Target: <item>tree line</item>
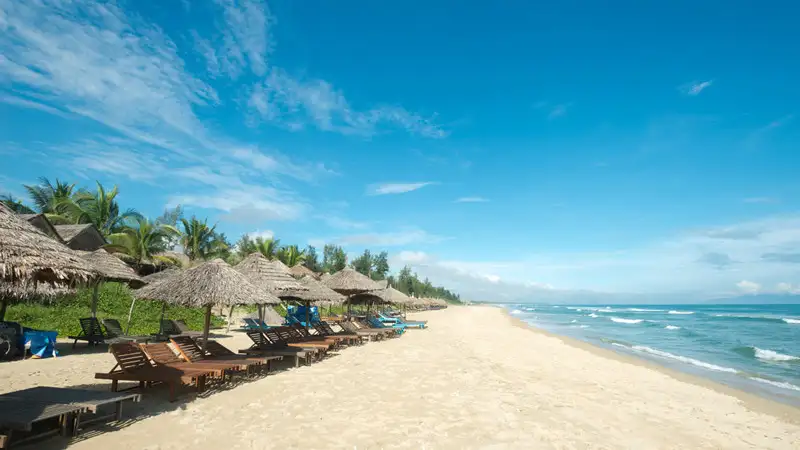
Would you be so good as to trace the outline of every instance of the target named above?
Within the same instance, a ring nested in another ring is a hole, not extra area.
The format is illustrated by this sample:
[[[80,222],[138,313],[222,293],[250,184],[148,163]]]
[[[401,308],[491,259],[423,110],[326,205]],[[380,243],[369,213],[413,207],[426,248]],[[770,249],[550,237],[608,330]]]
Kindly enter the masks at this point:
[[[0,196],[0,201],[18,214],[44,214],[53,225],[76,224],[93,224],[107,241],[106,249],[116,254],[139,272],[146,266],[179,266],[182,262],[169,252],[180,251],[192,262],[221,258],[233,266],[251,253],[258,252],[270,260],[279,260],[290,267],[300,264],[317,273],[334,273],[348,266],[375,280],[386,280],[394,287],[404,293],[421,297],[435,297],[458,303],[461,297],[447,289],[435,286],[427,279],[421,281],[408,265],[395,276],[390,275],[388,252],[373,253],[368,249],[348,263],[347,254],[341,246],[330,244],[324,245],[321,256],[314,246],[282,245],[276,237],[251,237],[246,233],[233,243],[224,233],[217,231],[217,226],[195,216],[185,217],[181,206],[165,210],[162,215],[154,219],[149,219],[134,209],[121,209],[116,199],[119,193],[117,186],[109,190],[98,181],[94,190],[79,188],[76,184],[58,180],[54,183],[42,177],[37,185],[22,185],[30,198],[30,204],[8,194]]]

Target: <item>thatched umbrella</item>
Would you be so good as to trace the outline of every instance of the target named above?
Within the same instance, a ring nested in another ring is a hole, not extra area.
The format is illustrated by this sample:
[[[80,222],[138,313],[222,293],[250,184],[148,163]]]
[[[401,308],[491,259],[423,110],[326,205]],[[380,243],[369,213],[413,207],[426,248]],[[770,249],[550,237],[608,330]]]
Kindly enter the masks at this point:
[[[242,274],[255,286],[278,297],[296,297],[298,293],[308,291],[308,288],[297,282],[289,273],[289,269],[284,265],[278,261],[271,261],[261,254],[256,252],[249,255],[233,268]],[[263,321],[263,310],[259,305],[259,319]]]
[[[78,251],[82,259],[86,261],[100,273],[103,278],[96,280],[93,284],[93,290],[91,306],[91,317],[96,317],[96,312],[99,293],[99,286],[100,282],[116,282],[125,283],[134,288],[142,287],[145,283],[142,278],[138,276],[134,270],[118,258],[103,249],[99,249],[94,251]]]
[[[43,290],[36,283],[44,283],[59,286],[72,285],[83,282],[91,282],[100,275],[76,253],[61,243],[53,239],[18,216],[4,205],[0,203],[0,280],[11,287],[4,288],[7,293],[15,292],[14,300],[22,294]],[[0,321],[3,320],[10,295],[0,295]]]
[[[141,278],[148,284],[152,284],[166,279],[179,273],[182,270],[175,268],[169,268],[164,270],[147,275]]]
[[[138,290],[135,294],[137,298],[163,301],[174,304],[192,307],[206,307],[206,313],[202,345],[204,350],[209,334],[212,306],[221,304],[230,306],[244,304],[279,304],[280,300],[276,297],[250,283],[247,278],[219,258],[180,272],[173,276]]]
[[[349,297],[360,294],[366,293],[370,291],[376,291],[381,289],[381,285],[375,282],[366,276],[349,267],[346,267],[327,278],[322,281],[323,284],[333,290]],[[348,314],[349,312],[352,298],[348,298]]]
[[[8,283],[0,280],[0,297],[4,297],[17,300],[28,299],[49,299],[56,296],[71,294],[75,292],[73,288],[69,286],[52,285],[47,283],[38,283],[16,284]]]
[[[302,264],[298,264],[290,268],[290,272],[296,279],[301,279],[305,276],[309,276],[315,279],[319,280],[319,274],[318,274]]]

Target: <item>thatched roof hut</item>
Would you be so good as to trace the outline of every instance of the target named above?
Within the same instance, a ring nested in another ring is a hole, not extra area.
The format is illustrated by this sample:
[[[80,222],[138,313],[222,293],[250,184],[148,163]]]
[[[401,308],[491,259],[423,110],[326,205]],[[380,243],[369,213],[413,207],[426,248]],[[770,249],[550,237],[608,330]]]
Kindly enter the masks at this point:
[[[67,246],[73,250],[94,251],[106,244],[106,240],[102,234],[93,224],[88,223],[86,224],[60,225],[54,226],[58,234]]]
[[[25,284],[33,282],[41,282],[59,284],[66,284],[91,281],[97,278],[99,274],[75,252],[59,242],[51,238],[35,227],[19,217],[4,205],[0,204],[0,279],[12,284]]]
[[[77,251],[83,259],[93,266],[101,275],[104,281],[109,281],[125,283],[134,288],[143,286],[145,282],[142,278],[138,276],[134,270],[118,258],[102,249],[92,251]]]
[[[302,264],[298,264],[290,268],[290,272],[296,279],[301,279],[305,276],[309,276],[315,279],[319,280],[319,275]]]
[[[136,297],[142,299],[159,300],[174,304],[192,307],[199,307],[215,305],[263,304],[279,304],[280,300],[276,297],[250,283],[245,276],[232,268],[221,260],[214,260],[192,268],[184,270],[159,282],[151,284],[135,292]]]
[[[318,281],[314,278],[309,276],[305,276],[298,281],[309,289],[307,293],[302,294],[301,299],[319,305],[342,305],[347,299],[346,297],[334,291]]]
[[[414,303],[414,300],[410,297],[396,289],[390,286],[387,289],[390,294],[391,303],[399,305],[404,305],[408,306]]]
[[[308,288],[296,281],[289,273],[289,269],[281,263],[279,265],[272,261],[267,260],[261,253],[252,253],[233,268],[243,275],[254,285],[260,289],[267,291],[278,297],[285,296],[294,297],[296,294],[308,291]]]
[[[358,272],[351,268],[347,267],[323,280],[324,285],[343,295],[351,295],[365,293],[369,291],[381,290],[381,286],[366,276]]]
[[[319,277],[320,281],[323,282],[331,277],[331,274],[326,272],[323,272]]]
[[[157,283],[177,274],[181,272],[181,270],[176,268],[169,268],[164,270],[142,277],[142,280],[149,284]]]
[[[16,300],[49,299],[56,296],[74,293],[74,289],[68,286],[63,286],[53,285],[46,283],[37,283],[15,284],[0,281],[0,297]]]

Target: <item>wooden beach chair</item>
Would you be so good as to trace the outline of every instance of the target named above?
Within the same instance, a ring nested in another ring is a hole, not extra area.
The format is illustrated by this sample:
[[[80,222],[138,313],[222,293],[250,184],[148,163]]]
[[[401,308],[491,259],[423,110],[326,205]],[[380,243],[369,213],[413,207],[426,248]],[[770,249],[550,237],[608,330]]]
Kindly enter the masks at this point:
[[[195,362],[184,360],[174,352],[167,342],[160,343],[140,344],[145,353],[151,360],[160,365],[170,367],[181,369],[203,369],[213,371],[214,376],[222,377],[224,379],[225,375],[237,371],[241,370],[240,365],[223,362],[219,363],[201,362]]]
[[[340,322],[341,327],[346,330],[357,334],[361,336],[367,336],[380,340],[385,338],[389,336],[394,331],[383,329],[379,330],[375,329],[366,328],[358,326],[355,322],[351,321]]]
[[[106,335],[98,319],[94,317],[78,319],[82,330],[77,336],[68,336],[68,340],[73,338],[74,342],[72,347],[75,348],[78,341],[86,341],[88,345],[107,344],[129,342],[132,340],[122,337],[114,337]]]
[[[250,358],[236,355],[232,357],[214,357],[205,354],[200,346],[191,337],[183,336],[171,338],[173,344],[184,359],[193,363],[223,363],[236,364],[238,369],[249,372],[256,369],[263,369],[268,372],[270,360],[282,358],[277,356],[254,358]]]
[[[111,392],[119,392],[118,381],[139,381],[139,389],[157,382],[169,385],[169,398],[171,402],[175,400],[176,387],[180,384],[193,384],[200,393],[205,387],[206,377],[215,374],[215,370],[195,368],[189,369],[183,369],[157,364],[151,361],[138,344],[128,342],[126,343],[110,344],[110,350],[118,363],[107,373],[96,373],[94,378],[112,380]]]
[[[335,344],[321,340],[306,340],[291,327],[274,327],[269,330],[265,331],[265,333],[271,340],[278,339],[278,342],[284,342],[291,346],[298,346],[302,348],[317,348],[324,353],[325,353]]]
[[[128,401],[139,402],[140,394],[126,394],[115,392],[103,392],[91,390],[49,387],[35,387],[19,391],[10,392],[0,396],[0,433],[5,435],[9,445],[14,433],[24,432],[28,435],[14,440],[13,444],[18,444],[31,440],[54,434],[61,434],[65,436],[77,436],[80,431],[94,424],[121,420],[122,403]],[[40,433],[31,434],[35,423],[54,418],[58,416],[57,426],[44,429],[44,435]],[[105,409],[107,405],[113,407],[113,411],[109,413],[100,413],[101,408]],[[5,448],[1,438],[0,448]]]
[[[206,357],[209,358],[232,359],[239,358],[261,360],[268,364],[272,361],[277,360],[281,360],[284,356],[256,355],[251,356],[243,355],[239,355],[216,341],[210,340],[206,343]]]
[[[336,348],[340,346],[341,340],[333,337],[324,336],[319,334],[313,335],[306,329],[304,325],[297,323],[287,327],[292,329],[296,338],[300,340],[301,342],[305,341],[316,342],[322,342],[331,344],[331,348]]]
[[[251,347],[247,349],[239,350],[239,353],[247,355],[281,356],[294,358],[295,367],[299,366],[300,360],[305,360],[306,364],[310,364],[311,361],[318,352],[318,349],[305,349],[289,346],[283,343],[274,343],[268,339],[266,335],[261,331],[255,330],[248,330],[246,333],[253,343]]]
[[[362,344],[362,338],[354,334],[349,333],[345,334],[337,334],[329,327],[330,331],[327,330],[320,322],[312,324],[313,328],[316,332],[316,336],[321,336],[330,339],[336,339],[348,345]]]
[[[106,331],[106,335],[111,338],[119,338],[128,340],[139,343],[146,343],[153,339],[153,336],[138,336],[126,335],[123,330],[120,323],[117,319],[104,319],[102,321]]]
[[[195,337],[201,337],[204,333],[197,331],[191,331],[185,323],[186,322],[169,319],[163,319],[161,322],[161,333],[167,336],[181,335]]]

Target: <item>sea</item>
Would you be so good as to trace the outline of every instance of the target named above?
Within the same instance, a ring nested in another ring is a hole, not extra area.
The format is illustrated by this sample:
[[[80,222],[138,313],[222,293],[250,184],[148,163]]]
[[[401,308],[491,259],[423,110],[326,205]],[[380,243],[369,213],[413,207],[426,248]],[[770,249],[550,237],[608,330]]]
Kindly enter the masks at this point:
[[[681,371],[709,378],[715,381],[759,395],[800,407],[800,305],[610,305],[606,306],[514,304],[499,305],[508,309],[509,313],[534,327],[578,339],[619,352],[636,356]]]

